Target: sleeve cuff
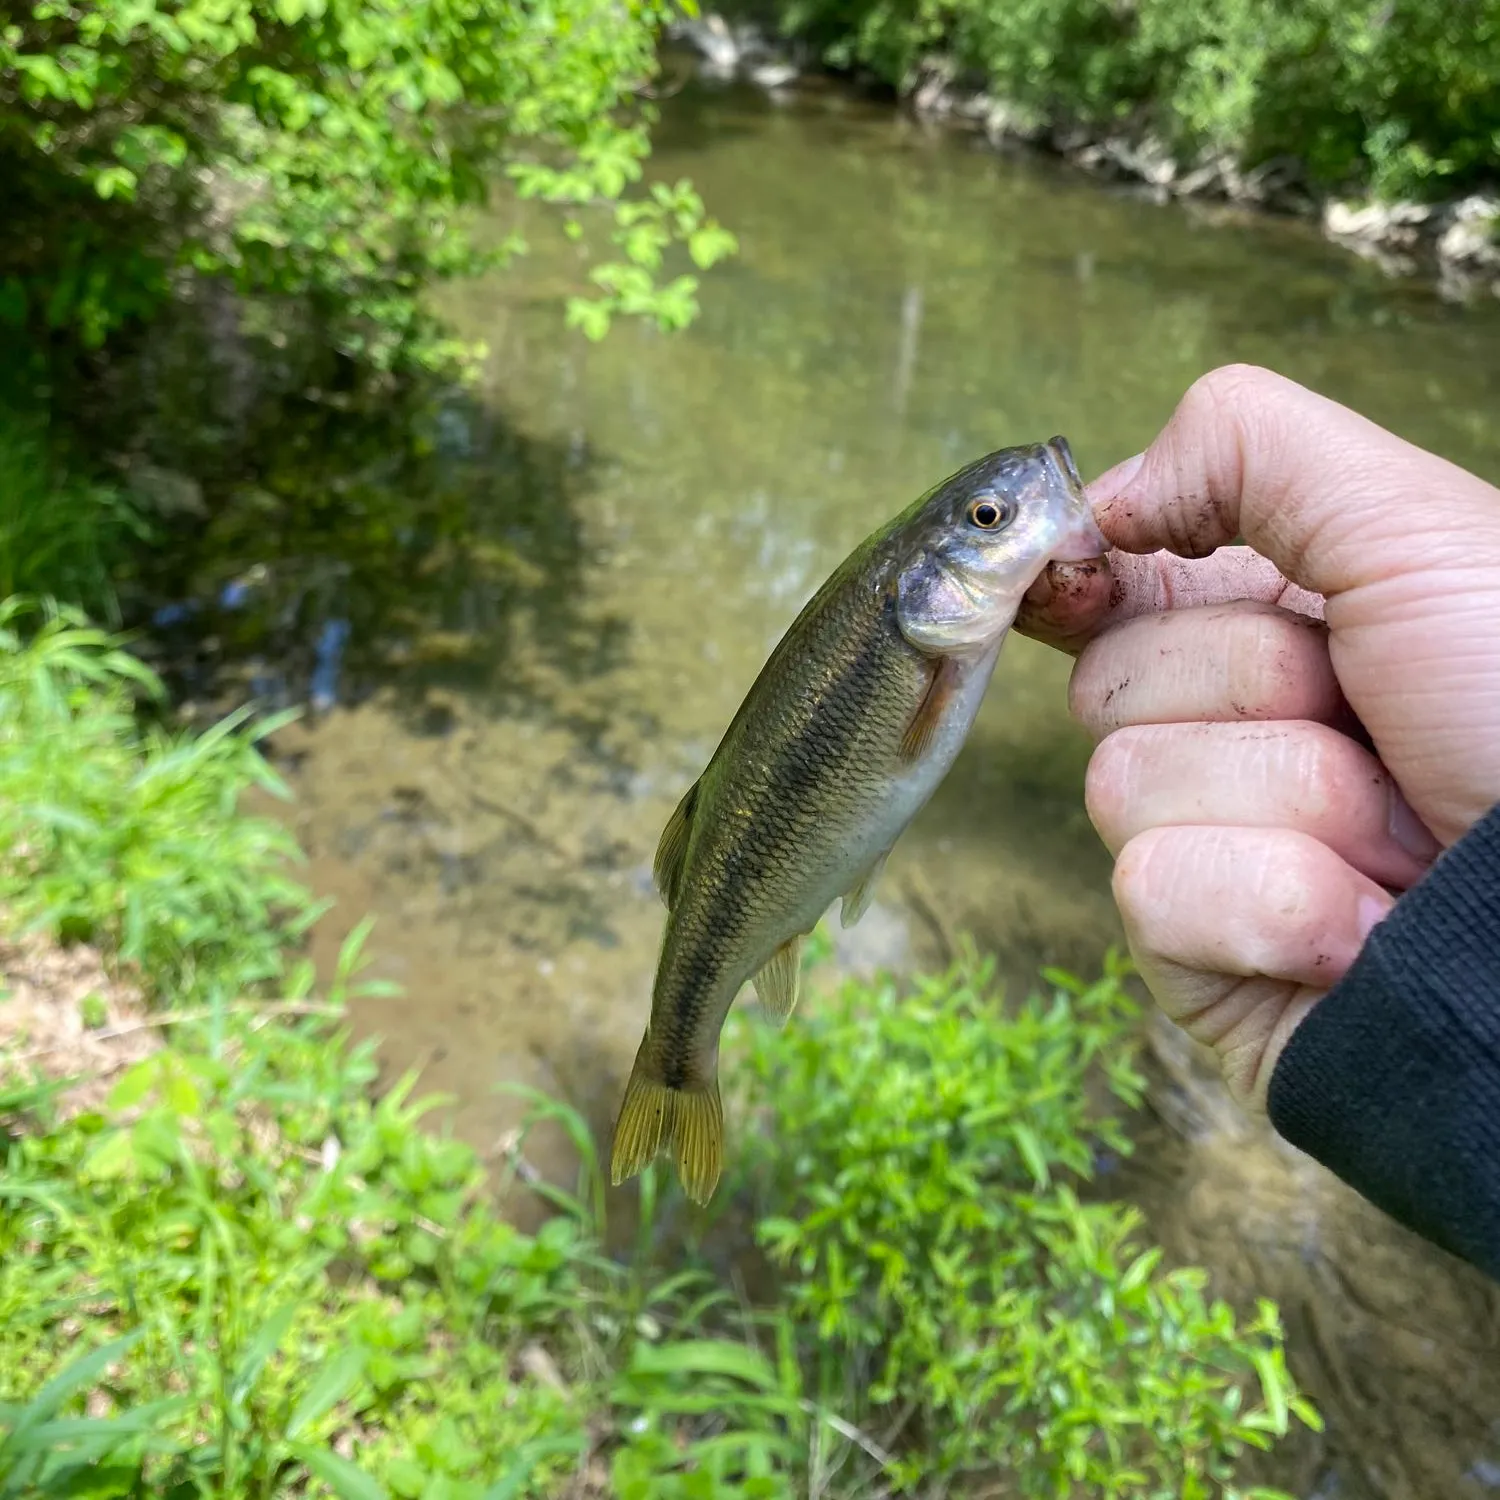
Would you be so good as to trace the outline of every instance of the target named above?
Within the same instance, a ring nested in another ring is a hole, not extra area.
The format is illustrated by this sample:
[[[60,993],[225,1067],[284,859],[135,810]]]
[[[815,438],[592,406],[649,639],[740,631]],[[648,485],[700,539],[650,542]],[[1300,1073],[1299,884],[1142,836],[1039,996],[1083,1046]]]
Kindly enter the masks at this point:
[[[1373,931],[1351,970],[1297,1027],[1277,1063],[1267,1092],[1270,1118],[1277,1131],[1403,1224],[1500,1280],[1500,809],[1499,805],[1444,854]]]

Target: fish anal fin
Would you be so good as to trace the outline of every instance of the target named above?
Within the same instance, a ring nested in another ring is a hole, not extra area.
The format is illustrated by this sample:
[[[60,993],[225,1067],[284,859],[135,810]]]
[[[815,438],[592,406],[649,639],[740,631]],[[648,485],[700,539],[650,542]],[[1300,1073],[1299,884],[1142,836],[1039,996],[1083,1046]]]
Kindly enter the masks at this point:
[[[680,1089],[670,1087],[662,1078],[648,1039],[639,1048],[615,1126],[611,1157],[611,1182],[617,1186],[641,1172],[664,1151],[674,1156],[680,1181],[687,1196],[700,1206],[709,1202],[723,1170],[723,1116],[716,1071],[703,1083]]]
[[[909,764],[918,761],[928,750],[942,721],[943,714],[958,682],[958,667],[952,658],[944,657],[937,661],[926,693],[903,737],[900,746],[900,759]]]
[[[850,890],[842,898],[840,910],[840,926],[846,930],[856,924],[868,908],[885,866],[889,854],[888,850],[879,855]]]
[[[675,904],[681,882],[700,783],[696,781],[682,797],[663,830],[654,859],[653,876],[657,888],[669,911]]]
[[[790,939],[779,948],[752,979],[762,1010],[768,1019],[779,1025],[785,1022],[797,1004],[800,980],[802,937],[798,935]]]

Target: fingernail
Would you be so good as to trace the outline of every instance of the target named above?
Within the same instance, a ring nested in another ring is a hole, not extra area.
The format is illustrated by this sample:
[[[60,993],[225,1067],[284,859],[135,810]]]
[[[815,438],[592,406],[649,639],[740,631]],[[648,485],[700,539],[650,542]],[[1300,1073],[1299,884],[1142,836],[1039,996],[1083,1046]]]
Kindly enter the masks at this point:
[[[1390,899],[1367,895],[1363,895],[1358,900],[1356,912],[1356,924],[1359,940],[1362,945],[1373,930],[1390,912],[1394,904]]]
[[[1388,826],[1391,837],[1403,849],[1424,865],[1432,862],[1442,850],[1440,845],[1394,784],[1391,791]]]
[[[1095,502],[1111,498],[1125,488],[1138,474],[1145,460],[1144,451],[1117,464],[1085,487],[1090,499]]]

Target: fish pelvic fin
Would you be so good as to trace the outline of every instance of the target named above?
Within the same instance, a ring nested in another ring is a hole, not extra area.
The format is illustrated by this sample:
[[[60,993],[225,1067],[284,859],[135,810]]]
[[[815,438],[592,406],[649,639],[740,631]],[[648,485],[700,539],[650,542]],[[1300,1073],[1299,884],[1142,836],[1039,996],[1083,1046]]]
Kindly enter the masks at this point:
[[[695,782],[684,795],[672,814],[660,838],[653,865],[653,876],[657,889],[669,911],[674,907],[681,884],[693,818],[701,783]]]
[[[675,1158],[679,1179],[688,1198],[701,1206],[709,1202],[721,1177],[723,1157],[723,1116],[716,1069],[705,1084],[677,1089],[666,1085],[647,1038],[638,1051],[616,1124],[611,1157],[611,1181],[616,1186],[641,1172],[665,1150]]]
[[[795,1008],[799,997],[802,938],[799,934],[790,939],[775,951],[771,958],[753,977],[752,981],[763,1012],[768,1019],[778,1025],[784,1024]]]
[[[889,851],[878,856],[855,884],[842,898],[840,910],[840,926],[846,930],[856,924],[868,908],[885,866]]]
[[[941,657],[937,661],[926,693],[900,743],[900,756],[903,762],[911,764],[921,759],[929,748],[942,721],[944,712],[959,681],[959,666],[951,657]]]

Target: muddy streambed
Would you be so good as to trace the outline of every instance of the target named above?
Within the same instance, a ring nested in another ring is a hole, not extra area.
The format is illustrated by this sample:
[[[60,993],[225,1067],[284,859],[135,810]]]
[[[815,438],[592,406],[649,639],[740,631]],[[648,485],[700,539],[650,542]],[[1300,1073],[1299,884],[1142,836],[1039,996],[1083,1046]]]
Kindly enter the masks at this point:
[[[533,224],[533,254],[517,273],[450,290],[445,309],[490,347],[481,393],[411,413],[409,429],[336,428],[291,398],[265,416],[246,371],[226,356],[194,382],[235,407],[249,478],[219,475],[226,501],[181,557],[162,560],[181,601],[158,620],[188,693],[234,661],[258,691],[310,703],[308,719],[277,740],[314,885],[339,903],[319,939],[324,958],[363,912],[375,912],[374,972],[404,985],[404,998],[362,1003],[358,1025],[383,1037],[388,1072],[421,1067],[425,1086],[455,1095],[454,1126],[487,1150],[516,1122],[497,1081],[525,1081],[574,1101],[605,1132],[645,1016],[662,913],[650,885],[650,859],[667,814],[705,759],[770,647],[816,584],[858,538],[934,480],[988,448],[1063,431],[1089,473],[1139,448],[1197,373],[1231,358],[1267,362],[1491,478],[1500,478],[1500,306],[1456,307],[1380,275],[1297,226],[1208,208],[1159,207],[1046,164],[1006,157],[821,86],[774,100],[746,88],[693,85],[666,103],[655,171],[691,177],[742,241],[742,255],[707,280],[699,322],[677,337],[624,325],[598,347],[562,330],[556,299],[578,276],[577,247]],[[1500,1303],[1482,1281],[1389,1224],[1309,1162],[1241,1120],[1196,1058],[1168,1033],[1154,1031],[1152,1099],[1119,1182],[1175,1257],[1203,1262],[1239,1304],[1266,1293],[1285,1308],[1293,1367],[1329,1415],[1329,1432],[1285,1444],[1272,1477],[1306,1499],[1479,1497],[1500,1490]],[[840,941],[837,963],[854,970],[939,963],[961,931],[993,950],[1016,985],[1050,962],[1088,972],[1119,934],[1104,855],[1080,806],[1088,745],[1065,717],[1066,661],[1020,639],[1011,643],[962,759],[893,855],[873,911]]]

